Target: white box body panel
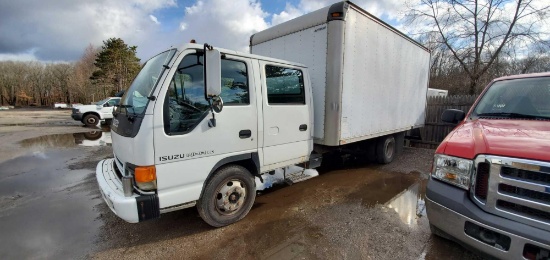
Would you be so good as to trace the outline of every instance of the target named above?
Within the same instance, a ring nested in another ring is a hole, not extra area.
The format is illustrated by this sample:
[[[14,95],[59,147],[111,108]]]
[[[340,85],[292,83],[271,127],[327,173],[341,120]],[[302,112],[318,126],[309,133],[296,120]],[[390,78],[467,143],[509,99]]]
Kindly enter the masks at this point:
[[[299,62],[304,64],[310,68],[314,102],[314,140],[316,144],[336,146],[404,131],[423,126],[425,119],[426,95],[428,86],[430,54],[428,50],[393,28],[348,1],[327,7],[260,32],[251,37],[251,53]],[[344,10],[341,19],[330,19],[330,12]]]
[[[314,110],[314,131],[313,136],[317,139],[323,139],[324,133],[325,90],[326,82],[326,65],[327,31],[326,24],[321,24],[281,37],[274,39],[259,45],[254,46],[254,53],[260,53],[265,56],[292,61],[298,60],[308,65],[310,75],[312,90]]]
[[[428,85],[429,53],[407,39],[387,28],[378,22],[351,7],[346,17],[344,62],[342,96],[341,130],[340,141],[348,143],[360,139],[366,139],[422,126],[425,120],[426,92]]]

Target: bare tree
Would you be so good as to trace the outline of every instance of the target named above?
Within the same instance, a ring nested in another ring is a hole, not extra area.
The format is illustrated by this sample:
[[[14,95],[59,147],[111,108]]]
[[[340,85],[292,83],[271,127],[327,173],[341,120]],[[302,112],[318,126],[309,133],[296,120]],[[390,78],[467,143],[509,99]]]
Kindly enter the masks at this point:
[[[94,102],[96,98],[100,97],[98,90],[93,85],[91,79],[93,72],[97,70],[97,68],[94,64],[98,50],[97,48],[90,44],[85,50],[81,58],[77,61],[75,65],[73,81],[71,85],[73,87],[73,91],[75,95],[75,99],[82,103],[87,103],[90,101]]]
[[[541,24],[548,23],[550,5],[541,0],[421,0],[418,4],[409,7],[407,18],[410,23],[415,25],[415,28],[421,28],[420,34],[437,34],[436,43],[441,44],[456,61],[469,78],[468,92],[472,95],[476,93],[480,80],[509,46],[520,47],[523,51],[538,45],[548,45],[548,34],[542,30]]]

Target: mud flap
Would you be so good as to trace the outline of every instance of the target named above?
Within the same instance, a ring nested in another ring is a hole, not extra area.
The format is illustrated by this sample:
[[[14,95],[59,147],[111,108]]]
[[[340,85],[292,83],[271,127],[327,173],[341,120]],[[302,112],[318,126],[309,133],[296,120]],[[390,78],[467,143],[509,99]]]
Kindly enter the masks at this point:
[[[155,194],[151,195],[144,195],[137,197],[136,196],[136,201],[138,213],[139,221],[143,221],[151,219],[155,219],[160,217],[160,213],[159,202],[158,196]]]

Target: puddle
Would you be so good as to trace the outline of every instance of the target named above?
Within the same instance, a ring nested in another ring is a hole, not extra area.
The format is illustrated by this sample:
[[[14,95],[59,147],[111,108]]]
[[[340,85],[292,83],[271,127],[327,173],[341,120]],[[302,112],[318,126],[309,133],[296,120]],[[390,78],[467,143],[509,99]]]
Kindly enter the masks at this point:
[[[89,147],[96,146],[112,146],[111,132],[104,129],[99,130],[95,130],[86,132],[67,134],[59,134],[47,135],[29,139],[22,140],[20,143],[22,147],[27,148],[35,147],[46,148],[63,148],[81,146],[85,146]]]
[[[0,244],[0,250],[4,259],[67,258],[71,259],[83,257],[92,247],[97,231],[101,227],[101,222],[97,220],[99,213],[94,210],[95,205],[101,202],[94,193],[93,174],[91,170],[82,170],[72,171],[65,168],[71,158],[82,159],[85,153],[76,149],[60,149],[32,153],[1,163],[0,168],[0,227],[4,240]]]
[[[409,226],[414,227],[418,224],[417,219],[421,217],[426,216],[426,212],[424,196],[425,196],[425,186],[421,191],[421,185],[426,182],[417,182],[405,190],[400,193],[385,204],[385,206],[393,210],[398,214],[401,221],[405,224]]]

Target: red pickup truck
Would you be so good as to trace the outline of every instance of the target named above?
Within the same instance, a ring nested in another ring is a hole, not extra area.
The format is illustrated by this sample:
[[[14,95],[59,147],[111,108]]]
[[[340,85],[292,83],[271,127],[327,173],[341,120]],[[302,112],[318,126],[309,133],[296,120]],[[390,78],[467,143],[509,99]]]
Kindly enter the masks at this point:
[[[458,125],[444,140],[436,150],[430,179],[427,186],[426,199],[428,217],[432,233],[459,243],[482,254],[502,259],[550,259],[550,73],[537,73],[497,78],[488,85],[467,114],[459,110],[445,110],[442,116],[442,121]]]

